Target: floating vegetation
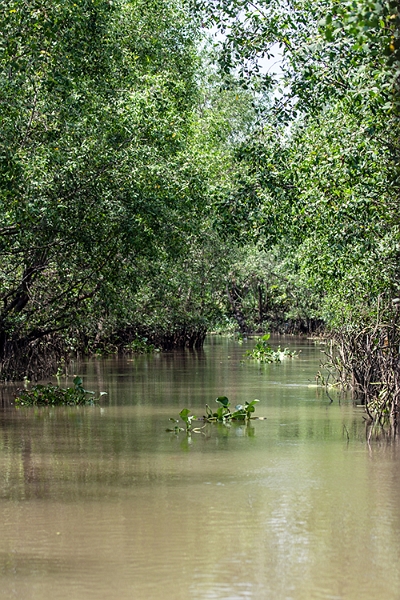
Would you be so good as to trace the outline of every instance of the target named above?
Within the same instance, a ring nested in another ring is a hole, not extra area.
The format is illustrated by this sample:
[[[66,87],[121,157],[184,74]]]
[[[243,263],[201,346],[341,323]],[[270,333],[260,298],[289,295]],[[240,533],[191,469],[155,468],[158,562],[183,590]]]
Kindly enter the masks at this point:
[[[69,405],[92,405],[98,402],[99,398],[107,393],[102,391],[97,398],[95,392],[87,390],[83,388],[83,380],[78,376],[73,379],[73,387],[64,388],[50,383],[45,385],[41,384],[37,384],[30,389],[18,390],[18,394],[15,400],[15,404],[20,406],[24,405],[31,406],[46,406]]]
[[[273,350],[269,344],[270,334],[268,333],[257,339],[257,342],[253,350],[246,352],[247,358],[256,360],[261,363],[273,363],[280,362],[287,358],[293,358],[299,355],[294,351],[292,351],[287,348],[282,349],[278,346],[277,350]]]
[[[185,426],[181,427],[179,419],[169,418],[175,424],[173,428],[167,428],[168,432],[178,433],[184,431],[188,433],[192,432],[196,433],[200,432],[203,427],[193,427],[193,422],[199,421],[207,423],[221,423],[226,424],[233,421],[239,421],[246,422],[255,417],[253,415],[256,403],[260,402],[257,398],[249,402],[246,401],[244,405],[240,404],[236,405],[234,409],[230,408],[230,404],[229,399],[225,396],[216,397],[216,402],[221,405],[214,412],[208,404],[206,404],[206,414],[199,418],[190,414],[190,410],[186,408],[182,409],[179,415]]]

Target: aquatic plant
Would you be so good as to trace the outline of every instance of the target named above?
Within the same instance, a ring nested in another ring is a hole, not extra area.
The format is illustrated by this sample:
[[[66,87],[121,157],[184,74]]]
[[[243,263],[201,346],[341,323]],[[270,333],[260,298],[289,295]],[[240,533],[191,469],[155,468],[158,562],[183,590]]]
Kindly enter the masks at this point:
[[[188,433],[192,431],[192,421],[197,419],[197,417],[193,415],[190,415],[190,409],[185,408],[180,411],[179,415],[182,420],[185,424],[184,428],[179,426],[179,420],[174,418],[168,419],[175,424],[174,428],[168,428],[167,431],[177,433],[187,430],[185,431]]]
[[[60,386],[49,383],[45,385],[41,384],[37,384],[30,389],[18,390],[18,394],[15,400],[15,405],[42,406],[71,405],[91,405],[96,403],[102,395],[106,395],[106,392],[100,392],[99,396],[95,398],[95,392],[83,389],[83,380],[77,375],[73,381],[73,387],[61,388]]]
[[[193,428],[192,421],[201,421],[207,423],[216,422],[225,424],[234,421],[247,421],[254,417],[252,416],[255,410],[255,404],[259,402],[257,398],[249,402],[246,401],[244,405],[238,403],[232,411],[229,399],[225,396],[216,397],[216,402],[220,404],[216,411],[213,411],[210,406],[206,403],[206,414],[200,418],[190,414],[190,410],[186,408],[182,409],[179,415],[181,419],[185,424],[185,427],[179,427],[179,419],[169,418],[175,424],[174,428],[168,428],[167,431],[177,433],[184,431],[188,433],[192,432],[198,432],[202,429],[199,427]]]
[[[286,358],[293,358],[297,356],[297,353],[286,348],[282,349],[278,346],[277,350],[273,350],[267,341],[270,339],[270,334],[268,333],[257,339],[257,342],[253,350],[246,351],[246,356],[250,359],[254,359],[262,363],[267,363],[280,362]]]

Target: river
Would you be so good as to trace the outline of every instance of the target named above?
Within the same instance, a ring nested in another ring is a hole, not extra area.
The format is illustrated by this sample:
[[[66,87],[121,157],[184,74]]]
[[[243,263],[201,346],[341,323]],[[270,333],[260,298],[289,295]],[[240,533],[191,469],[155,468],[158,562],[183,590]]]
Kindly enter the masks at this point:
[[[0,599],[37,600],[294,600],[325,599],[355,600],[400,599],[400,447],[397,442],[367,441],[362,409],[335,395],[330,398],[312,384],[321,359],[321,346],[310,341],[288,337],[283,343],[301,352],[298,358],[262,367],[242,357],[252,341],[240,345],[232,339],[209,337],[203,351],[163,353],[130,357],[91,360],[78,366],[86,388],[107,392],[98,406],[75,408],[16,408],[6,400],[0,410]],[[220,395],[228,396],[232,404],[259,398],[256,414],[267,418],[229,427],[211,424],[189,437],[166,432],[170,420],[185,406],[198,415]]]

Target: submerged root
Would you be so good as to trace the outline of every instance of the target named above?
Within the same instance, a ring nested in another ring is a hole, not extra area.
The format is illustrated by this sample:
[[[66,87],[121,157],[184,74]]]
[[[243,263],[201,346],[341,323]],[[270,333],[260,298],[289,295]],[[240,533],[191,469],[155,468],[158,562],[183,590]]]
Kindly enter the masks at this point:
[[[389,321],[380,321],[359,331],[347,329],[331,333],[329,345],[325,351],[328,360],[325,365],[341,389],[351,391],[357,403],[363,405],[372,425],[386,427],[392,434],[396,434],[400,407],[400,328],[397,322],[397,314]]]

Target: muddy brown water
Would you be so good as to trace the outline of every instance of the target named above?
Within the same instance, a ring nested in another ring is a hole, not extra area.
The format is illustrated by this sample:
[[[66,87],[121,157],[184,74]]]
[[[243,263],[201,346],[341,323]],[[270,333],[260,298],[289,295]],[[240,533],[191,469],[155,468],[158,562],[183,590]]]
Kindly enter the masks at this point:
[[[167,353],[133,358],[93,360],[78,366],[87,388],[108,392],[98,407],[39,409],[4,405],[0,412],[0,599],[37,600],[217,600],[400,599],[400,451],[398,443],[366,442],[363,414],[351,401],[328,396],[311,386],[321,358],[320,347],[309,341],[289,338],[279,342],[301,350],[300,358],[262,367],[243,359],[243,354],[252,344],[216,337],[207,340],[204,351]],[[166,433],[169,422],[184,406],[201,415],[206,402],[213,404],[217,395],[227,395],[233,404],[258,398],[257,414],[267,419],[229,427],[210,425],[190,438]]]

